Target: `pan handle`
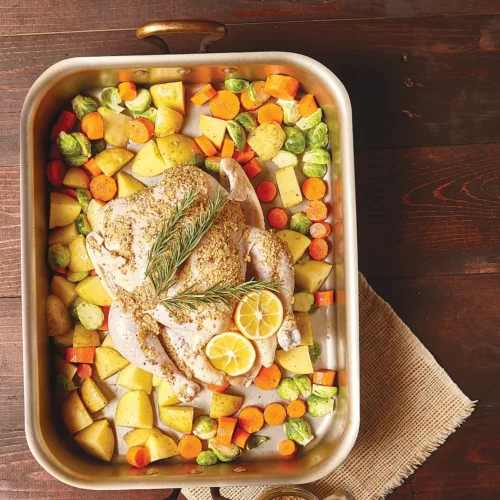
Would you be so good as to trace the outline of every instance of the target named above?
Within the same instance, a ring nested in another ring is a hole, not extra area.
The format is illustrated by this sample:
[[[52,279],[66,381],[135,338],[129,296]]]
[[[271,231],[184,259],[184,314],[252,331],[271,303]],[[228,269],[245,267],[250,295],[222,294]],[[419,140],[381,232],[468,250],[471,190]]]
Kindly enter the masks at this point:
[[[206,53],[210,44],[217,40],[224,38],[227,34],[227,27],[223,24],[215,21],[191,20],[182,20],[172,21],[166,20],[164,21],[157,21],[148,23],[141,26],[137,29],[136,34],[139,39],[143,39],[159,48],[162,54],[170,54],[169,48],[166,42],[157,35],[161,35],[173,33],[202,33],[206,34],[200,44],[200,53]]]

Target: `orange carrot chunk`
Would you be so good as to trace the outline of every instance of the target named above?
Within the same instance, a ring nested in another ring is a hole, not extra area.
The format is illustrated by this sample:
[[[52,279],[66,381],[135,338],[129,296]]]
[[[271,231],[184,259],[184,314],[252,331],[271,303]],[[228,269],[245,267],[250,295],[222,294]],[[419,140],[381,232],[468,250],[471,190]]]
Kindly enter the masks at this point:
[[[301,116],[305,118],[310,116],[315,113],[318,109],[314,96],[312,94],[308,94],[301,98],[298,105]]]
[[[104,138],[104,125],[103,120],[101,116],[98,112],[91,112],[84,116],[81,122],[81,128],[83,133],[91,140],[96,140]]]
[[[326,184],[322,179],[318,178],[309,178],[302,184],[302,191],[306,199],[312,201],[319,200],[325,196],[326,190]]]
[[[137,91],[135,83],[131,82],[123,82],[118,85],[118,89],[120,98],[124,101],[129,101],[135,99],[137,96]]]
[[[217,92],[209,83],[196,92],[190,99],[194,104],[199,106],[202,105],[217,94]]]
[[[310,257],[315,260],[319,261],[323,260],[327,257],[328,253],[328,245],[325,239],[320,238],[316,239],[313,239],[310,244],[308,249]]]
[[[233,155],[233,159],[234,159],[239,163],[244,163],[249,162],[253,158],[255,154],[251,147],[247,144],[242,152],[235,150]]]
[[[328,369],[316,369],[313,374],[313,383],[320,385],[332,387],[333,386],[336,374],[336,371]]]
[[[268,203],[274,200],[277,194],[277,188],[275,184],[269,181],[264,181],[259,184],[256,189],[256,193],[259,199],[263,203]]]
[[[293,441],[288,439],[286,440],[282,440],[279,445],[279,453],[283,456],[289,458],[293,457],[298,451],[298,447],[296,443]]]
[[[251,100],[250,99],[246,90],[240,94],[241,104],[241,105],[245,110],[250,111],[258,109],[262,104],[263,103],[256,103]]]
[[[291,401],[288,405],[286,410],[289,417],[292,418],[301,418],[306,412],[307,406],[305,401],[301,399],[296,399],[298,400]]]
[[[116,181],[111,177],[102,174],[92,179],[90,186],[90,190],[94,198],[101,201],[109,201],[116,195],[117,189]]]
[[[97,329],[101,331],[108,330],[108,319],[110,308],[110,306],[100,306],[101,309],[104,315],[104,320],[102,324],[99,328]]]
[[[65,357],[67,362],[78,363],[93,363],[95,354],[95,347],[67,347],[65,351]]]
[[[83,363],[79,365],[77,369],[76,374],[82,379],[90,378],[92,374],[92,368],[91,364]]]
[[[217,154],[217,150],[212,143],[207,137],[202,135],[203,136],[196,137],[195,140],[199,147],[206,156],[211,157],[216,155]]]
[[[281,75],[272,75],[267,78],[264,88],[265,92],[274,97],[278,99],[292,100],[294,99],[299,87],[299,82],[294,78],[289,76]]]
[[[139,446],[133,446],[127,451],[126,455],[126,459],[129,464],[135,467],[140,468],[145,467],[150,464],[151,460],[150,452],[147,448]]]
[[[270,210],[268,214],[268,221],[271,226],[276,229],[280,229],[286,226],[288,221],[288,217],[286,213],[283,209],[277,207]]]
[[[133,142],[141,144],[146,142],[150,140],[154,135],[154,127],[152,123],[148,118],[139,117],[127,122],[125,129],[127,137]]]
[[[240,102],[237,96],[233,93],[227,90],[221,90],[210,100],[209,105],[210,110],[213,116],[220,119],[229,120],[233,119],[239,112],[240,106]]]
[[[234,153],[235,147],[234,141],[228,137],[227,136],[224,140],[221,151],[221,158],[232,158]]]
[[[258,114],[258,121],[260,125],[264,123],[273,121],[281,124],[283,120],[283,113],[282,108],[278,105],[273,103],[269,103],[264,105],[259,109]]]
[[[95,177],[102,174],[103,173],[101,169],[98,166],[94,158],[91,158],[83,165],[86,170],[94,177]]]
[[[277,364],[273,363],[270,367],[266,367],[262,366],[257,376],[254,380],[255,385],[262,390],[273,390],[278,386],[282,376],[280,369]]]
[[[306,214],[309,219],[313,222],[321,222],[325,220],[328,214],[327,206],[322,202],[318,200],[315,200],[310,202],[306,209]]]
[[[333,290],[327,290],[329,291],[324,291],[314,292],[314,304],[319,307],[324,306],[328,306],[334,304],[334,294]]]
[[[263,427],[264,423],[264,418],[263,413],[258,407],[254,406],[250,406],[241,410],[238,421],[238,426],[249,433],[254,433],[259,431]]]
[[[220,417],[216,438],[218,444],[230,446],[232,439],[236,426],[238,422],[238,418],[234,417]]]
[[[199,438],[193,435],[189,434],[190,435],[184,435],[180,440],[178,444],[178,449],[181,456],[188,459],[192,459],[197,457],[201,453],[202,449],[202,444]]]
[[[245,172],[247,175],[249,179],[251,179],[257,175],[262,171],[262,168],[259,162],[256,158],[252,158],[249,162],[242,166],[242,168]]]
[[[312,238],[324,238],[328,237],[332,230],[331,225],[325,222],[318,222],[313,224],[312,224],[309,231]]]
[[[213,392],[217,392],[220,393],[225,391],[229,386],[230,385],[228,381],[227,381],[223,383],[225,384],[219,385],[211,384],[207,384],[207,388]]]
[[[271,426],[277,426],[283,424],[286,418],[286,411],[284,407],[279,403],[271,403],[265,408],[264,413],[264,419],[267,424]]]
[[[246,445],[251,434],[244,430],[238,427],[235,431],[231,442],[241,448],[244,449],[246,448]]]

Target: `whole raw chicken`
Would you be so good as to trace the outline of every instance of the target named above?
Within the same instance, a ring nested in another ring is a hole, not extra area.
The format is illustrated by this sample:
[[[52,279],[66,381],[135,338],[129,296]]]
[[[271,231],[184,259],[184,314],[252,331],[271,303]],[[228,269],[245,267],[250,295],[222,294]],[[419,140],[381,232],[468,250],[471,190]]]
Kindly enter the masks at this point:
[[[294,288],[293,262],[287,246],[272,233],[265,230],[263,214],[253,187],[237,162],[231,159],[223,159],[220,172],[222,186],[211,176],[196,167],[177,167],[166,170],[162,179],[157,185],[125,198],[114,199],[97,213],[92,232],[87,239],[87,250],[99,277],[114,300],[109,315],[109,333],[118,351],[132,363],[169,381],[179,399],[186,402],[192,400],[201,389],[195,380],[209,384],[221,385],[228,379],[232,385],[250,384],[262,365],[271,366],[278,343],[285,350],[300,344],[300,333],[296,326],[292,309],[292,296]],[[228,284],[240,284],[252,278],[282,283],[281,291],[278,295],[283,304],[284,320],[277,334],[268,339],[253,342],[257,355],[254,367],[242,376],[230,377],[213,367],[205,354],[205,346],[214,335],[227,331],[237,331],[233,318],[235,301],[228,307],[220,303],[200,305],[193,311],[170,312],[161,303],[161,298],[170,297],[193,286],[200,292],[222,281]],[[179,222],[184,225],[206,209],[208,199],[215,199],[218,190],[229,190],[230,200],[217,215],[213,224],[177,272],[172,286],[162,295],[157,295],[146,272],[149,251],[164,222],[191,189],[197,192],[196,203]]]

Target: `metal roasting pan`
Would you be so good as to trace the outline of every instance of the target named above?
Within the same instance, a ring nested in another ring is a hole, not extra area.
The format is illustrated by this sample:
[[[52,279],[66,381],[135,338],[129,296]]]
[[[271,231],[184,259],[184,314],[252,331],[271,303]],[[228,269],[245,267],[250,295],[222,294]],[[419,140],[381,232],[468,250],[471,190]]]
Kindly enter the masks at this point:
[[[45,71],[33,85],[25,100],[21,117],[21,218],[25,423],[27,440],[32,453],[41,465],[56,478],[75,487],[102,490],[174,488],[174,497],[181,487],[212,486],[215,497],[219,498],[216,487],[240,485],[298,484],[314,481],[328,474],[341,464],[352,448],[357,437],[359,422],[358,283],[352,123],[348,94],[339,79],[328,69],[309,57],[287,52],[206,53],[209,44],[226,35],[226,26],[205,20],[149,23],[138,29],[137,36],[159,47],[163,54],[147,56],[89,57],[68,59],[55,64]],[[339,389],[336,410],[316,432],[316,439],[292,460],[284,460],[269,452],[245,453],[237,462],[206,467],[199,473],[192,473],[197,464],[178,461],[157,462],[144,469],[133,469],[121,460],[105,463],[94,459],[80,451],[63,429],[59,406],[52,395],[50,346],[45,323],[45,300],[49,286],[46,256],[48,225],[48,193],[45,176],[49,132],[59,110],[80,91],[107,86],[115,86],[121,81],[132,81],[142,85],[181,80],[191,86],[208,82],[221,82],[229,76],[262,80],[272,74],[287,74],[297,78],[306,92],[313,93],[324,112],[329,129],[333,162],[327,175],[329,186],[339,182],[342,199],[329,191],[326,202],[334,206],[332,222],[343,223],[344,241],[331,239],[335,267],[326,285],[345,292],[345,300],[324,312],[313,315],[313,331],[322,341],[329,367],[338,370]],[[156,35],[174,32],[196,32],[205,34],[199,54],[171,55],[165,42]]]

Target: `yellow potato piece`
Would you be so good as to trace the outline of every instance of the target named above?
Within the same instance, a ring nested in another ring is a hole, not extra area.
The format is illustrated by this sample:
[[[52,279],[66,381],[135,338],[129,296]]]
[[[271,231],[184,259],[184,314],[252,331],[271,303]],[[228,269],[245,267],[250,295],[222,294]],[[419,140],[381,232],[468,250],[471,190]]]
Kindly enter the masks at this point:
[[[110,349],[116,350],[116,346],[114,344],[110,335],[108,333],[104,339],[101,344],[101,347],[112,348]]]
[[[134,156],[132,152],[122,147],[114,147],[116,148],[106,149],[96,155],[95,160],[97,165],[103,172],[106,176],[112,176],[127,164]]]
[[[153,426],[153,409],[148,395],[143,390],[135,390],[126,393],[121,397],[116,408],[115,421],[115,425],[120,426],[151,429]]]
[[[309,353],[309,350],[307,346],[299,346],[288,351],[280,350],[276,351],[275,358],[276,362],[286,370],[287,370],[294,374],[309,374],[313,373],[314,369],[312,365]]]
[[[275,232],[276,236],[286,243],[289,249],[293,259],[293,262],[296,263],[301,257],[308,248],[311,241],[308,237],[296,231],[288,230],[282,230]]]
[[[119,385],[130,390],[142,390],[148,394],[151,394],[152,388],[152,374],[130,363],[124,368],[120,372],[117,379],[117,385]]]
[[[113,375],[130,363],[115,350],[107,347],[97,347],[95,353],[94,365],[100,378],[103,380]]]
[[[68,187],[73,188],[83,188],[88,189],[89,185],[89,176],[82,167],[70,167],[67,171],[63,180],[63,184]]]
[[[226,121],[205,115],[199,115],[199,124],[202,134],[208,138],[218,149],[221,149],[225,136],[227,126]]]
[[[322,287],[331,271],[332,265],[325,262],[310,260],[303,264],[295,264],[294,267],[296,285],[301,288],[312,292],[316,292]]]
[[[104,139],[106,143],[117,148],[126,148],[129,142],[126,132],[126,123],[132,120],[132,117],[120,113],[116,113],[104,107],[99,107],[98,112],[103,119],[104,127]]]
[[[73,342],[74,332],[70,331],[65,334],[52,337],[57,346],[65,347],[71,347],[73,346]]]
[[[95,413],[105,407],[108,403],[108,399],[106,398],[92,378],[88,378],[83,381],[80,389],[82,399],[86,407],[91,413]]]
[[[177,446],[174,440],[168,436],[164,435],[152,434],[144,445],[149,450],[151,457],[151,462],[172,457],[180,454]]]
[[[243,397],[231,395],[223,393],[216,393],[214,392],[212,396],[209,413],[210,417],[215,418],[219,418],[225,416],[231,416],[235,414],[241,407],[243,403]]]
[[[70,380],[72,380],[77,371],[77,367],[71,363],[67,362],[60,356],[56,354],[55,359],[55,366],[56,372],[61,374]]]
[[[48,241],[48,245],[51,246],[55,244],[61,244],[66,246],[75,238],[80,235],[75,223],[73,222],[65,226],[59,227],[52,230],[49,234]]]
[[[167,381],[163,379],[159,385],[158,394],[158,405],[161,407],[174,405],[179,403],[180,401],[175,394],[171,385]]]
[[[123,172],[118,172],[115,177],[117,182],[118,198],[128,197],[129,196],[145,189],[147,189],[145,185],[130,175]]]
[[[153,387],[160,387],[163,380],[164,380],[163,378],[156,375],[153,375],[152,383]]]
[[[203,166],[204,158],[194,140],[191,138],[181,134],[173,134],[166,137],[158,137],[156,141],[159,150],[167,168],[190,165],[193,166]]]
[[[76,390],[73,390],[66,398],[62,405],[62,416],[64,424],[68,431],[73,434],[78,432],[92,424],[93,420],[85,407]]]
[[[111,306],[112,302],[112,298],[108,293],[97,276],[90,276],[77,284],[75,289],[78,295],[87,302],[100,306]]]
[[[160,407],[160,418],[166,425],[175,430],[188,435],[192,430],[194,411],[193,407],[181,406],[168,406],[166,407]]]
[[[276,179],[281,199],[285,208],[294,206],[302,202],[302,195],[295,171],[294,166],[281,168],[276,171]]]
[[[60,298],[54,295],[48,295],[46,302],[46,316],[48,335],[51,336],[57,336],[65,334],[71,329],[71,322],[69,312]]]
[[[151,96],[155,107],[159,108],[162,106],[168,107],[184,115],[185,113],[185,88],[182,82],[172,82],[154,85],[150,89]]]
[[[148,440],[152,435],[164,435],[158,428],[154,427],[151,429],[135,429],[129,432],[124,436],[124,440],[126,444],[129,448],[135,446],[144,446]]]
[[[93,199],[92,199],[89,204],[87,212],[87,218],[90,225],[93,230],[95,229],[96,216],[100,209],[104,207],[106,203],[99,200]]]
[[[286,139],[286,134],[278,123],[274,122],[265,122],[253,130],[248,134],[247,142],[261,160],[272,160],[281,149]]]
[[[94,267],[87,252],[86,245],[86,241],[84,235],[78,235],[68,246],[70,253],[70,261],[68,267],[71,270],[75,272],[90,271],[94,269]]]
[[[151,139],[141,148],[135,157],[133,162],[132,171],[136,174],[143,177],[153,177],[162,173],[167,167],[158,147],[157,143],[155,139]]]
[[[97,330],[88,330],[80,323],[76,323],[74,330],[73,343],[73,347],[96,347],[100,346],[100,336]]]
[[[66,226],[72,223],[77,218],[81,211],[81,205],[74,199],[61,193],[51,192],[50,195],[50,206],[49,225],[49,229],[52,229],[56,227]]]
[[[155,122],[155,137],[163,137],[168,136],[172,134],[177,134],[181,131],[183,124],[184,118],[182,114],[168,107],[161,105],[158,110]]]
[[[86,428],[75,435],[75,440],[87,453],[104,461],[110,461],[113,455],[115,446],[115,438],[111,427],[109,423],[106,419],[96,421]]]
[[[51,294],[55,295],[61,299],[65,307],[69,308],[78,296],[75,290],[76,285],[65,278],[57,275],[53,277],[51,284]]]

